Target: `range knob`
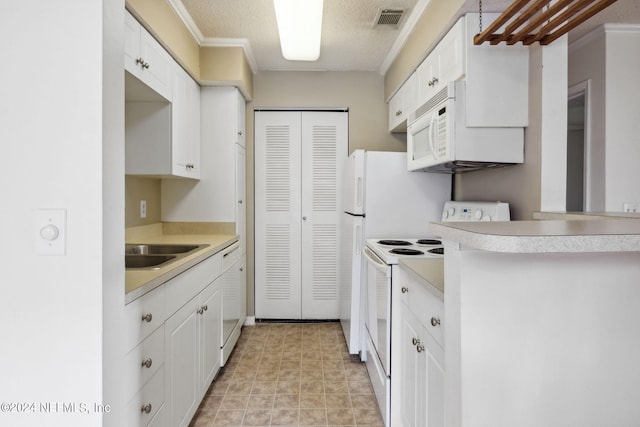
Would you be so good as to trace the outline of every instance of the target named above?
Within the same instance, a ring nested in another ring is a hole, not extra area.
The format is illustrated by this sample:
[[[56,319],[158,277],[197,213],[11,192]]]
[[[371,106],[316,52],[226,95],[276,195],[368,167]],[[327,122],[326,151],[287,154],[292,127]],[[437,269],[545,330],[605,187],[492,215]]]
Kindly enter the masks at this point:
[[[474,218],[477,220],[481,220],[484,214],[482,210],[480,209],[479,209],[474,212]]]
[[[451,207],[447,210],[447,217],[453,217],[455,213],[455,208]]]

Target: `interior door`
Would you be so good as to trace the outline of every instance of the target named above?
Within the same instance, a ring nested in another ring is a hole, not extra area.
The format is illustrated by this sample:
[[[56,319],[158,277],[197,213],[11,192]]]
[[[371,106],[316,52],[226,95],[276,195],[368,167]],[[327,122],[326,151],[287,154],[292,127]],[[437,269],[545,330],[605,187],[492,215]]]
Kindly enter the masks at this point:
[[[341,186],[343,165],[348,149],[348,117],[346,112],[293,112],[272,111],[255,113],[255,251],[256,317],[274,319],[339,319],[339,284],[340,219],[342,212]]]
[[[340,224],[343,211],[341,207],[342,201],[340,190],[344,181],[342,171],[347,152],[347,112],[303,112],[302,117],[302,201],[302,242],[301,246],[302,278],[302,319],[339,319],[339,300]]]
[[[255,112],[255,270],[256,318],[301,319],[301,140],[301,127],[300,112]]]

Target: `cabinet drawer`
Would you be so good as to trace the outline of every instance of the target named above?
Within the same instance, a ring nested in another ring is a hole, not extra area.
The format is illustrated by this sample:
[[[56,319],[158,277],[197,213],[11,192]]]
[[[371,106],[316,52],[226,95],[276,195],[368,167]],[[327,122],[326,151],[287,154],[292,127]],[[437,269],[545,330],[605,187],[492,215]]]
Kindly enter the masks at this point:
[[[222,274],[222,253],[217,253],[182,273],[165,284],[166,290],[166,312],[169,317],[176,312],[185,304],[199,293],[210,283]]]
[[[408,290],[402,294],[402,300],[426,330],[432,335],[436,342],[443,346],[444,334],[443,330],[444,310],[444,302],[436,295],[427,289],[427,285],[423,284],[416,280],[411,279],[403,286]]]
[[[127,399],[137,393],[150,378],[163,366],[164,360],[164,325],[162,325],[141,343],[128,353],[125,357],[125,379],[126,383]]]
[[[166,317],[165,312],[165,291],[164,286],[161,286],[125,306],[125,323],[124,327],[125,341],[125,351],[129,351],[135,347],[160,326],[164,323]]]
[[[147,426],[164,403],[164,369],[159,369],[152,377],[146,385],[128,402],[126,410],[127,425],[132,427]]]

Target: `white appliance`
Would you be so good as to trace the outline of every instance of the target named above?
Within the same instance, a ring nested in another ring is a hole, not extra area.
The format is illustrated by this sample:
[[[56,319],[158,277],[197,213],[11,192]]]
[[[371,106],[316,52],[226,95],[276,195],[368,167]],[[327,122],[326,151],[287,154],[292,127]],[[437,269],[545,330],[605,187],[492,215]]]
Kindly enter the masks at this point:
[[[363,360],[366,356],[363,345],[364,335],[362,331],[364,327],[362,298],[364,278],[363,250],[366,238],[371,236],[390,235],[407,238],[426,233],[429,219],[434,220],[440,217],[442,204],[451,197],[451,177],[447,175],[416,173],[408,172],[406,166],[406,152],[379,152],[356,150],[346,159],[345,172],[345,183],[343,204],[344,212],[342,219],[341,271],[340,284],[340,319],[350,354],[360,353]]]
[[[365,342],[366,358],[366,365],[381,413],[386,426],[390,427],[391,382],[394,374],[390,370],[392,353],[391,344],[392,325],[391,320],[391,289],[393,285],[394,266],[403,258],[419,258],[444,259],[444,248],[438,237],[426,236],[419,238],[399,238],[395,236],[390,239],[369,238],[364,249],[366,261],[366,289],[367,306],[365,318],[365,329],[367,333]],[[509,204],[500,202],[467,202],[447,201],[443,206],[440,216],[443,221],[510,221]],[[425,217],[425,223],[430,220]]]
[[[465,171],[522,163],[524,154],[524,129],[520,127],[466,127],[466,89],[464,81],[456,81],[449,84],[428,101],[417,114],[424,112],[407,127],[408,169],[412,171],[452,172]],[[489,101],[486,108],[490,108]]]
[[[236,242],[224,249],[223,254],[222,293],[221,360],[221,366],[225,365],[240,336],[241,330],[246,318],[246,283],[244,269],[242,262],[242,253],[240,249],[240,243]]]

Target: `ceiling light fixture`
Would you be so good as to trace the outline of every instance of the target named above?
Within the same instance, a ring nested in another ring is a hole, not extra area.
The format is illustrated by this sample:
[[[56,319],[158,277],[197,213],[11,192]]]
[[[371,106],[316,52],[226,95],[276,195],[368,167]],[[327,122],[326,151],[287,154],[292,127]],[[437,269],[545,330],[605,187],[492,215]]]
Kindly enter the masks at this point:
[[[282,54],[285,59],[294,61],[314,61],[318,59],[320,54],[320,48],[323,6],[323,0],[274,0],[274,4],[281,45]]]

